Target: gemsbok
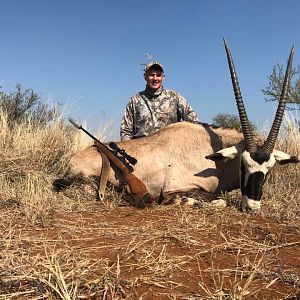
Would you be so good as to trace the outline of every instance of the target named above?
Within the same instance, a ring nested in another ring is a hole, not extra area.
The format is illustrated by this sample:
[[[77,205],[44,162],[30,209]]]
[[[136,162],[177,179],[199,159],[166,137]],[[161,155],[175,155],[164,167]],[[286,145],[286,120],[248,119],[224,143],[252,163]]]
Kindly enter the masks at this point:
[[[149,136],[123,142],[115,143],[122,149],[138,160],[137,164],[129,170],[145,184],[150,194],[159,199],[164,196],[180,193],[181,195],[195,193],[201,198],[213,200],[222,192],[229,191],[240,188],[242,196],[242,210],[257,210],[262,206],[260,202],[266,175],[277,161],[280,165],[291,163],[299,163],[299,158],[274,149],[275,144],[283,118],[291,74],[293,55],[294,49],[292,48],[289,57],[280,99],[275,117],[267,139],[261,143],[257,143],[250,126],[242,98],[232,56],[225,40],[224,41],[237,107],[241,124],[242,133],[229,129],[220,128],[214,129],[210,126],[181,122],[170,125]],[[102,169],[102,158],[95,146],[91,146],[76,154],[71,158],[68,171],[62,185],[68,185],[77,178],[99,177]],[[108,177],[108,182],[117,187],[124,183],[121,173],[111,165]],[[62,186],[61,181],[56,181],[55,185]]]

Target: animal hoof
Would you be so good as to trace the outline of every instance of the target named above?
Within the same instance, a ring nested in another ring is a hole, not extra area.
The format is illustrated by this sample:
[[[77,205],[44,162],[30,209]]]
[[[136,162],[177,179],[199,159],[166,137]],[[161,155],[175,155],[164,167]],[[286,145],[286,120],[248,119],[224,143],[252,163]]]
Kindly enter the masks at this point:
[[[153,203],[152,198],[150,194],[146,194],[143,198],[142,200],[138,201],[137,202],[136,207],[140,209],[143,209],[147,207],[150,207],[152,204]]]

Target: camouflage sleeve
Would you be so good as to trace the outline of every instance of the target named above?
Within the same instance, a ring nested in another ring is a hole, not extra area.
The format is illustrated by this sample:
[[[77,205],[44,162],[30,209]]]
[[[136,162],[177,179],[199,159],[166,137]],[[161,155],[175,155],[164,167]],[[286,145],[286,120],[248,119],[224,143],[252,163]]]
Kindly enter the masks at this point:
[[[125,109],[123,117],[121,122],[120,133],[121,141],[124,141],[132,139],[133,135],[134,127],[134,112],[133,107],[132,100],[130,100]]]
[[[178,95],[178,108],[179,118],[183,120],[184,121],[186,121],[194,123],[200,123],[199,119],[198,119],[197,115],[194,111],[191,106],[184,97],[179,94]]]

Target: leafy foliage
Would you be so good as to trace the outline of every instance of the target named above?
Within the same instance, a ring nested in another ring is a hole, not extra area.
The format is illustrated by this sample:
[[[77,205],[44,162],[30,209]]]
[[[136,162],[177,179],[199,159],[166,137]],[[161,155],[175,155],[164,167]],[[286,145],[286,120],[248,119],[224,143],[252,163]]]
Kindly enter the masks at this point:
[[[54,118],[57,113],[57,108],[51,108],[46,104],[41,103],[39,95],[31,89],[27,89],[23,90],[21,85],[17,84],[14,91],[7,93],[3,91],[0,86],[0,109],[6,113],[8,117],[9,126],[13,126],[29,120],[32,122],[38,123],[42,125],[45,125]]]
[[[213,119],[213,123],[214,125],[219,127],[235,129],[239,131],[241,131],[241,126],[239,117],[236,115],[229,114],[225,114],[219,113]],[[250,126],[252,131],[255,132],[256,130],[256,126],[251,122],[250,121]]]
[[[266,101],[279,101],[283,84],[285,74],[285,70],[282,65],[277,64],[273,68],[272,74],[268,76],[269,82],[269,86],[262,90],[262,91],[266,97],[265,98]],[[300,67],[298,64],[297,68],[292,69],[290,88],[288,94],[287,103],[291,105],[288,106],[289,109],[300,109]]]

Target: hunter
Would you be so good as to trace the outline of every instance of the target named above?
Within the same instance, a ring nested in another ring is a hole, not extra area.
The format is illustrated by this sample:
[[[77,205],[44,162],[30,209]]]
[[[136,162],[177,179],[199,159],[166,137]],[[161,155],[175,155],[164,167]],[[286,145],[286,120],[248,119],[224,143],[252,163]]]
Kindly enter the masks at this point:
[[[125,109],[124,115],[121,122],[120,136],[122,141],[139,138],[153,133],[157,131],[161,128],[170,124],[182,121],[186,121],[194,123],[200,123],[196,114],[186,99],[177,92],[176,91],[164,89],[163,84],[162,86],[165,76],[163,66],[157,61],[152,61],[145,66],[144,71],[144,78],[146,82],[146,89],[131,97]]]

